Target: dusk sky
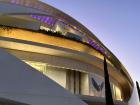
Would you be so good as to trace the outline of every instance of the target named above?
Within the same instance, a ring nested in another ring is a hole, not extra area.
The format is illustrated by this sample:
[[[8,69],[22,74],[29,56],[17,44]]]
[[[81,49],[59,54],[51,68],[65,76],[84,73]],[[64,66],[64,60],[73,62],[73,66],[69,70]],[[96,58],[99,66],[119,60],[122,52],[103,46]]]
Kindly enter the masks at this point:
[[[51,5],[68,14],[77,20],[85,26],[97,36],[104,44],[107,47],[113,52],[126,68],[134,80],[136,80],[140,82],[140,0],[41,0]]]

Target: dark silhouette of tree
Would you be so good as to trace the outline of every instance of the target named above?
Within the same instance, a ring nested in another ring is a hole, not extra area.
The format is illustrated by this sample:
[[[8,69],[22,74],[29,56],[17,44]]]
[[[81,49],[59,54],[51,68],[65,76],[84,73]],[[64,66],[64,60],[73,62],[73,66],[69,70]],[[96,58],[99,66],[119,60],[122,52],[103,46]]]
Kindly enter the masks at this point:
[[[109,80],[109,76],[107,66],[106,58],[104,56],[104,72],[105,86],[105,93],[106,105],[114,105],[114,102],[113,101],[111,89]]]
[[[140,100],[140,89],[139,84],[136,80],[137,92],[138,90],[139,102]]]

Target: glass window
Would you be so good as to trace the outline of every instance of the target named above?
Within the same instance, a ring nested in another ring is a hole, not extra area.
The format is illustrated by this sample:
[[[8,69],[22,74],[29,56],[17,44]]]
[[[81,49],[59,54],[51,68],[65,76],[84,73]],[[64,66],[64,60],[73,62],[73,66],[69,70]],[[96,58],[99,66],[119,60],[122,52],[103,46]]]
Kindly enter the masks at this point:
[[[45,63],[36,62],[32,61],[26,61],[24,62],[28,64],[37,70],[41,72],[45,75],[51,79],[56,82],[63,87],[66,88],[66,70],[65,69],[61,69],[54,67],[49,66]]]
[[[96,74],[92,74],[94,73],[90,74],[89,75],[89,87],[90,85],[89,89],[90,87],[89,91],[89,95],[94,96],[100,97],[104,97],[105,95],[105,86],[104,79],[100,76]]]
[[[121,102],[122,98],[121,92],[120,88],[115,85],[113,85],[114,95],[114,96],[116,100],[120,100]]]
[[[49,64],[39,62],[29,61],[23,61],[28,64],[37,70],[41,72],[48,77],[53,80],[57,83],[71,92],[71,93],[76,94],[89,95],[89,88],[88,75],[89,74],[78,71],[67,69],[54,67],[47,65]]]

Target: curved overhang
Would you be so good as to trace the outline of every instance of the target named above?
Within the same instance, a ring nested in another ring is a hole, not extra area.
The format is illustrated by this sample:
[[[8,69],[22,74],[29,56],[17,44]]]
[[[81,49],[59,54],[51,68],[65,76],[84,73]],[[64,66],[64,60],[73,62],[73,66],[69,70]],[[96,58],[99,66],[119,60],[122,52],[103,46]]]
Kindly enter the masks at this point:
[[[117,58],[110,52],[96,36],[90,31],[80,23],[78,22],[74,19],[68,15],[51,6],[36,0],[17,0],[1,0],[0,3],[1,4],[5,3],[4,4],[8,6],[0,5],[1,9],[0,12],[0,16],[8,16],[12,17],[17,16],[22,16],[24,15],[28,17],[23,19],[24,20],[32,22],[32,24],[37,23],[37,25],[35,26],[39,26],[33,29],[34,30],[38,30],[40,25],[41,24],[39,20],[37,21],[34,20],[36,19],[32,19],[31,15],[51,16],[60,21],[68,24],[72,26],[71,27],[75,28],[79,30],[85,35],[86,35],[96,42],[97,43],[104,48],[107,53],[108,56],[107,57],[113,64],[116,68],[117,69],[116,71],[120,72],[126,79],[130,87],[133,87],[133,83],[132,80],[127,71]],[[30,29],[31,28],[21,27],[22,28]],[[105,56],[104,53],[103,55]],[[18,10],[17,8],[18,6]]]
[[[103,55],[98,52],[91,47],[79,42],[76,42],[72,40],[54,36],[47,35],[40,33],[32,32],[27,30],[12,28],[14,29],[9,29],[8,32],[5,30],[0,31],[0,46],[7,49],[23,51],[51,55],[59,57],[64,57],[65,59],[66,60],[61,62],[67,62],[67,64],[65,63],[63,64],[58,62],[62,59],[59,58],[57,63],[55,63],[50,62],[46,61],[49,64],[53,66],[56,66],[60,68],[65,68],[75,70],[86,72],[91,72],[91,73],[95,72],[98,74],[103,76]],[[127,94],[125,98],[126,100],[130,97],[132,89],[132,84],[131,86],[128,80],[128,79],[111,64],[108,61],[108,67],[111,80],[118,83],[121,87],[122,88],[124,93]],[[19,58],[25,58],[24,56],[20,56]],[[16,57],[19,54],[15,54]],[[57,58],[55,58],[55,62],[56,62]],[[127,86],[127,90],[125,87],[123,86]],[[8,50],[12,53],[13,51]],[[70,64],[69,62],[74,62]],[[29,36],[25,36],[25,34],[27,35]],[[69,60],[71,59],[72,61]],[[119,77],[119,81],[118,79]]]

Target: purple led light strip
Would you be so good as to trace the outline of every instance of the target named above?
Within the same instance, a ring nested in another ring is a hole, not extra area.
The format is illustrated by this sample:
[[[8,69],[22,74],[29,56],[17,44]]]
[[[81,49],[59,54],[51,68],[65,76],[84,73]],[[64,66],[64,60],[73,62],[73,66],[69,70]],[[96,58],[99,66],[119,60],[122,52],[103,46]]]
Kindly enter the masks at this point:
[[[54,25],[56,21],[51,17],[45,16],[31,15],[32,18],[36,19],[45,23],[52,26]],[[104,48],[103,48],[97,44],[92,40],[88,38],[88,44],[90,45],[98,51],[100,52],[107,57],[109,57],[108,53],[106,52]]]
[[[44,16],[32,15],[31,16],[31,17],[45,23],[52,26],[55,24],[56,20],[51,17]],[[27,0],[24,4],[24,2],[21,1],[23,0],[11,0],[11,3],[16,4],[23,5],[28,7],[32,7],[40,9],[43,9],[42,5],[38,5],[38,4],[33,5],[29,2]],[[107,52],[106,52],[104,48],[101,47],[90,39],[88,39],[88,43],[94,48],[98,51],[107,56],[108,58],[109,56]]]
[[[31,17],[45,23],[52,26],[55,24],[56,20],[54,18],[46,16],[33,15],[31,15]]]
[[[43,6],[41,6],[43,5],[35,2],[30,2],[30,0],[11,0],[10,3],[15,4],[22,5],[23,6],[30,7],[42,10],[46,11],[45,10]]]
[[[98,51],[100,52],[107,57],[109,57],[108,53],[105,51],[105,49],[100,46],[90,39],[88,37],[88,43],[94,48]]]

